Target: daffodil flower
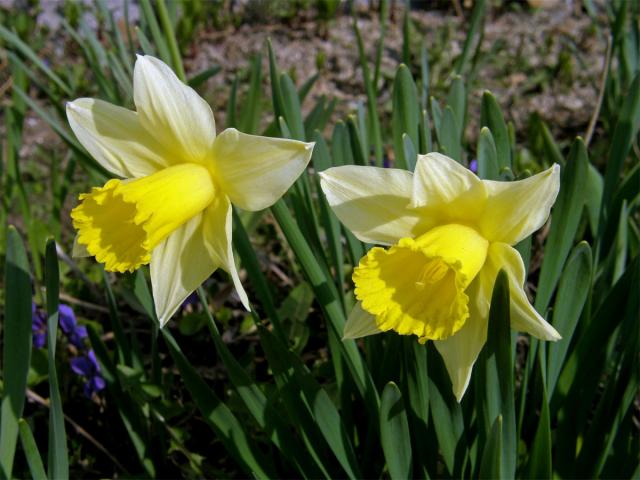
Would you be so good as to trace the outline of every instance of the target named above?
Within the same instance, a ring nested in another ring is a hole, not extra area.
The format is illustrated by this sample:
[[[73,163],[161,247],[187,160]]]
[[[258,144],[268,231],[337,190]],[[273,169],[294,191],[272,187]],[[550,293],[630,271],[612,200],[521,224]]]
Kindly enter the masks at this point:
[[[94,99],[81,98],[67,104],[67,116],[71,127],[82,145],[106,170],[123,179],[112,179],[102,186],[80,196],[81,203],[70,213],[77,232],[77,244],[105,265],[105,270],[119,272],[132,271],[149,263],[156,312],[161,325],[165,324],[187,296],[219,267],[229,272],[243,305],[250,308],[235,266],[232,248],[232,203],[243,209],[253,211],[267,208],[280,198],[308,165],[313,147],[311,143],[249,135],[229,128],[216,136],[214,117],[210,107],[194,90],[180,81],[169,67],[154,57],[139,56],[134,71],[134,111]]]
[[[330,205],[341,221],[363,242],[386,245],[391,248],[374,247],[363,257],[353,273],[357,302],[345,325],[344,338],[357,338],[391,330],[403,335],[416,335],[421,343],[433,340],[446,365],[456,398],[460,401],[469,383],[472,367],[487,339],[488,315],[494,282],[501,268],[508,274],[511,300],[510,315],[512,328],[545,340],[558,340],[561,336],[535,311],[524,292],[525,270],[522,258],[512,246],[539,229],[546,221],[559,190],[559,166],[555,165],[542,173],[520,181],[506,182],[482,180],[454,160],[437,153],[419,156],[414,174],[405,170],[355,166],[334,167],[321,173],[321,185]]]

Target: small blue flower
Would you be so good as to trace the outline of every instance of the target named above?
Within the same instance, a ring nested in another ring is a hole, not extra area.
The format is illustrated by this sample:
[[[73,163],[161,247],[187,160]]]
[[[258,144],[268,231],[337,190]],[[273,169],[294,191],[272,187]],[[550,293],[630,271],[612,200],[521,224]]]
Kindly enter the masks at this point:
[[[471,171],[477,174],[478,170],[478,162],[476,159],[472,159],[470,163],[469,168]]]
[[[189,307],[189,306],[194,307],[198,304],[198,296],[196,292],[192,292],[182,303],[181,305],[181,309],[183,310]]]
[[[44,347],[46,342],[46,325],[45,318],[42,312],[38,311],[34,302],[32,302],[32,343],[35,348],[40,349]]]
[[[101,371],[93,350],[89,350],[86,355],[75,357],[71,359],[71,367],[73,372],[86,379],[84,386],[84,393],[87,398],[91,398],[93,394],[104,389],[106,385],[104,379],[101,374]]]
[[[67,305],[61,304],[59,307],[59,317],[60,327],[67,337],[70,343],[77,348],[84,348],[84,339],[87,338],[87,332],[86,327],[77,324],[76,318],[72,308]]]

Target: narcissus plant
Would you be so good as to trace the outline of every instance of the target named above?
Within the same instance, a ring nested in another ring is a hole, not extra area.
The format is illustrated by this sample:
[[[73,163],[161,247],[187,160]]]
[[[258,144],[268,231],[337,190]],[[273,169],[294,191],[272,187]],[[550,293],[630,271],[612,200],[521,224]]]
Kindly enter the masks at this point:
[[[433,340],[446,365],[456,398],[460,401],[469,383],[473,365],[486,341],[489,309],[495,280],[501,268],[508,274],[511,300],[510,315],[512,328],[545,340],[559,340],[559,334],[531,305],[524,290],[525,268],[520,254],[512,246],[530,235],[545,223],[559,190],[559,166],[555,165],[542,173],[520,181],[508,182],[482,180],[454,160],[437,153],[419,156],[414,174],[405,170],[358,166],[344,166],[331,168],[321,173],[321,185],[330,205],[341,221],[363,242],[385,245],[390,248],[374,247],[361,259],[353,274],[357,303],[345,324],[344,338],[356,338],[392,330],[403,335],[415,335],[421,343]]]
[[[67,116],[71,127],[82,145],[106,170],[123,179],[112,179],[102,186],[80,196],[80,203],[70,214],[78,232],[77,243],[104,265],[106,270],[118,272],[133,271],[145,264],[149,264],[156,311],[161,325],[165,324],[187,296],[219,267],[229,272],[243,305],[248,309],[249,304],[234,263],[232,247],[232,203],[250,212],[267,208],[279,199],[305,169],[311,157],[313,144],[290,140],[249,135],[230,128],[217,136],[212,109],[194,90],[180,81],[168,66],[152,56],[139,56],[134,71],[134,111],[94,99],[81,98],[67,104]]]

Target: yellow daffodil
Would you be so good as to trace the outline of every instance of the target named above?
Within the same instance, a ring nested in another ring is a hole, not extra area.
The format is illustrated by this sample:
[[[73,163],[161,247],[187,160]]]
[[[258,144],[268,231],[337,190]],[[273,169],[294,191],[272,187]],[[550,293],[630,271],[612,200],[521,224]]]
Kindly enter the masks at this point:
[[[245,134],[229,128],[216,136],[214,117],[210,107],[194,90],[180,81],[169,67],[154,57],[142,56],[136,60],[134,72],[134,111],[94,99],[81,98],[67,104],[67,116],[71,127],[82,145],[106,170],[123,179],[111,179],[103,186],[80,196],[81,203],[71,212],[74,226],[78,231],[77,244],[105,265],[107,271],[126,272],[149,263],[156,311],[161,325],[165,324],[187,296],[219,267],[229,272],[243,305],[248,309],[248,301],[235,266],[231,242],[232,228],[232,203],[243,209],[253,211],[267,208],[280,198],[307,166],[314,144]]]
[[[498,272],[502,269],[508,274],[511,300],[510,314],[512,328],[545,340],[558,340],[561,336],[532,307],[524,291],[525,269],[521,256],[512,246],[533,233],[545,223],[559,190],[559,166],[555,165],[546,171],[521,181],[507,182],[481,180],[457,162],[437,152],[419,156],[414,174],[403,170],[356,166],[335,167],[321,173],[321,185],[330,205],[341,221],[363,242],[387,245],[391,248],[374,247],[363,257],[353,273],[357,302],[345,325],[344,338],[356,338],[391,330],[404,335],[416,335],[421,343],[433,340],[446,365],[456,398],[460,401],[469,383],[472,367],[487,338],[488,315],[493,287]]]

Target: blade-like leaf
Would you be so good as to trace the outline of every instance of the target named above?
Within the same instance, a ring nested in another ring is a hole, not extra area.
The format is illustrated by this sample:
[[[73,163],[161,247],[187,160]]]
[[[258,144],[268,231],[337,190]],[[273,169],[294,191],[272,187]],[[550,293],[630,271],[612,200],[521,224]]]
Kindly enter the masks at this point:
[[[477,150],[478,176],[483,179],[494,180],[498,180],[499,176],[498,159],[496,147],[491,130],[487,127],[483,127],[480,133]]]
[[[386,386],[381,397],[380,414],[380,427],[381,443],[391,478],[396,479],[412,478],[412,451],[407,416],[401,392],[395,383],[389,382]]]
[[[68,454],[66,441],[65,422],[62,406],[62,400],[58,385],[55,357],[59,315],[59,268],[55,240],[51,239],[46,244],[45,267],[45,278],[48,320],[47,327],[48,366],[50,392],[49,429],[48,470],[49,478],[67,478],[69,474]]]
[[[394,149],[396,157],[396,167],[411,170],[413,170],[410,164],[412,160],[405,157],[403,138],[403,134],[407,134],[414,146],[419,145],[418,131],[419,121],[419,104],[416,87],[412,76],[408,68],[403,64],[397,70],[394,82],[393,89],[392,130],[393,131]]]
[[[480,398],[479,414],[484,435],[489,443],[491,434],[490,430],[495,423],[496,418],[500,417],[502,448],[500,472],[507,478],[514,478],[516,466],[516,434],[514,388],[514,379],[511,349],[511,337],[509,307],[509,291],[508,278],[502,270],[496,279],[493,291],[489,319],[487,342],[476,364],[477,391],[485,393]]]
[[[494,96],[489,91],[485,91],[482,98],[481,109],[481,127],[488,127],[492,134],[495,142],[498,162],[498,170],[501,171],[504,167],[511,168],[512,164],[511,159],[511,149],[508,130],[501,110]]]
[[[589,293],[591,284],[592,257],[589,245],[585,242],[581,242],[574,249],[568,261],[559,283],[553,315],[553,326],[563,338],[547,345],[547,389],[549,397],[553,396],[557,380],[561,370],[578,322]]]
[[[24,419],[20,419],[18,423],[21,445],[26,457],[31,477],[35,479],[43,479],[47,478],[43,463],[34,438],[28,423]]]
[[[559,194],[553,210],[550,230],[545,249],[545,255],[541,269],[535,303],[536,310],[543,313],[547,308],[555,289],[567,257],[572,247],[585,202],[584,186],[587,180],[589,162],[586,147],[582,139],[578,138],[573,145],[565,167],[561,172],[561,185]]]
[[[502,418],[499,414],[495,419],[482,454],[482,458],[479,471],[478,478],[491,480],[503,478],[502,471],[502,464],[501,460],[503,439],[502,441]]]
[[[5,273],[5,304],[3,334],[3,394],[0,410],[0,474],[6,478],[11,478],[18,433],[18,421],[22,415],[24,405],[27,377],[30,364],[32,343],[31,316],[32,302],[29,266],[23,243],[17,231],[13,226],[8,226],[7,239]]]

